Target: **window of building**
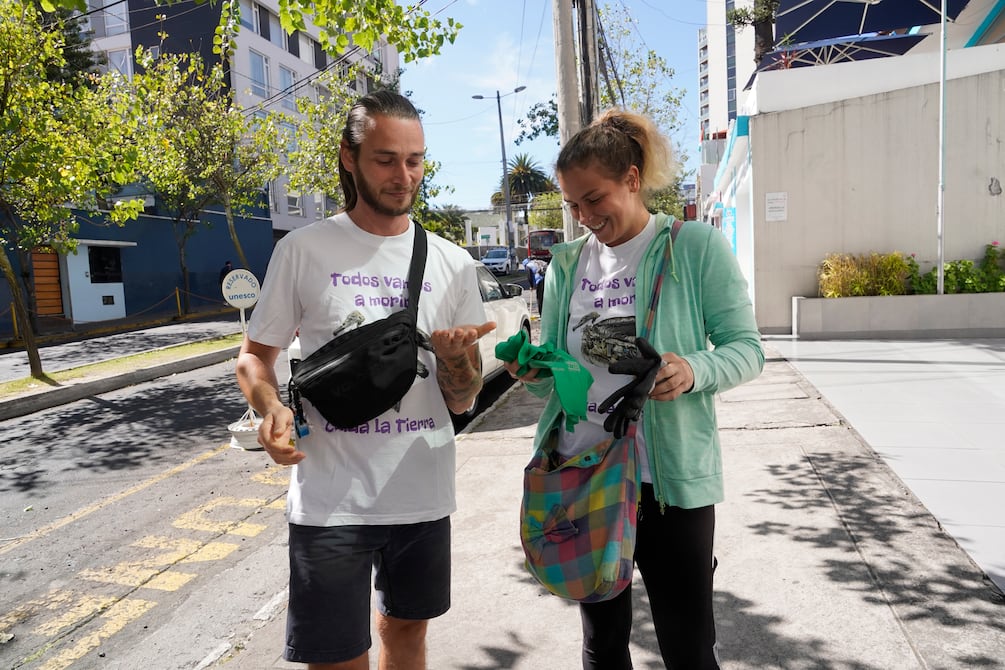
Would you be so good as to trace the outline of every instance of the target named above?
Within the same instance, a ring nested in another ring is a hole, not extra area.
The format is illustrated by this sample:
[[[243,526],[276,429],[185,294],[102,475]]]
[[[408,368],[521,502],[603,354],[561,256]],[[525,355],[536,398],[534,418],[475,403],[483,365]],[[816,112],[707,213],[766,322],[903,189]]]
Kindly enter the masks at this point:
[[[300,32],[296,30],[286,36],[286,48],[289,54],[299,57],[300,55],[300,40],[301,42]]]
[[[122,283],[121,255],[118,247],[112,247],[88,246],[88,258],[90,279],[91,283]]]
[[[327,56],[320,42],[315,40],[311,40],[313,43],[314,65],[316,69],[321,70],[325,69],[328,65]]]
[[[107,71],[117,73],[127,79],[131,78],[132,74],[132,54],[130,49],[120,49],[106,52],[107,66]]]
[[[109,36],[123,34],[129,31],[128,16],[128,3],[122,2],[116,2],[116,0],[104,0],[103,4],[104,26],[104,36]]]
[[[286,49],[286,34],[282,27],[279,17],[271,12],[268,12],[269,26],[269,35],[267,36],[271,43],[280,48]]]
[[[254,29],[256,33],[266,39],[270,39],[270,24],[269,17],[270,13],[268,9],[260,5],[256,5],[255,8]]]
[[[291,216],[305,216],[305,213],[302,201],[302,197],[299,191],[291,190],[287,190],[286,196],[287,204],[287,214]]]
[[[286,149],[288,153],[292,153],[296,151],[298,147],[297,138],[297,129],[295,125],[291,123],[281,123],[281,128],[284,138],[286,141],[287,145]]]
[[[262,97],[268,97],[269,93],[269,59],[265,56],[249,49],[251,89],[252,94]]]
[[[283,93],[282,106],[287,109],[295,111],[297,107],[295,92],[295,85],[297,78],[296,73],[285,67],[280,66],[279,70],[280,86]]]
[[[266,185],[266,191],[270,212],[279,213],[279,200],[277,194],[277,185],[275,180],[270,180]]]
[[[241,26],[257,33],[255,20],[256,10],[254,3],[250,0],[240,0],[240,10],[241,14],[240,19]]]

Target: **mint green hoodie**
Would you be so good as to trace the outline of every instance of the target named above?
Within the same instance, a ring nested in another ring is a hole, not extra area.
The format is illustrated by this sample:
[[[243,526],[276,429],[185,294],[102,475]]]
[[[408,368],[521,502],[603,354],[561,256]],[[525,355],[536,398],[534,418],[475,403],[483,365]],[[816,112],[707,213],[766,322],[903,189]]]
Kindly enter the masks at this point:
[[[642,422],[657,500],[663,505],[696,508],[721,502],[724,498],[721,454],[715,410],[715,395],[755,378],[763,369],[764,355],[744,276],[724,236],[713,227],[696,221],[683,224],[673,245],[649,341],[658,352],[674,352],[688,361],[694,373],[694,389],[673,401],[646,401]],[[580,254],[588,236],[551,248],[552,258],[545,277],[545,303],[550,309],[542,315],[541,340],[567,352],[567,336],[571,293]],[[637,280],[636,322],[640,327],[645,321],[659,260],[669,239],[674,217],[660,214],[656,219],[657,235],[644,254]],[[538,449],[561,416],[561,407],[550,380],[526,384],[531,393],[548,399],[537,429],[534,446]]]

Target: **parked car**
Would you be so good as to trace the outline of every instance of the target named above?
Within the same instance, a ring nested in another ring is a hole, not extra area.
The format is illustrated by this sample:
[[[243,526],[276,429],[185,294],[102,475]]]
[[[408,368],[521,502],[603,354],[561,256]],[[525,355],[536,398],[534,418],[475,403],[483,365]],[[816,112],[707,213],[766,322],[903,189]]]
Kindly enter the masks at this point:
[[[481,263],[477,263],[477,279],[486,314],[487,320],[496,322],[496,329],[479,339],[479,349],[482,360],[482,377],[486,381],[495,377],[505,370],[501,361],[495,358],[495,347],[497,343],[507,340],[521,330],[525,331],[529,340],[531,333],[530,316],[527,302],[522,294],[523,288],[517,284],[503,284]],[[301,359],[301,352],[299,338],[295,336],[287,351],[288,360]]]
[[[482,359],[483,380],[491,379],[505,370],[501,361],[495,358],[495,347],[498,342],[503,342],[523,329],[529,338],[531,334],[530,316],[527,301],[522,295],[523,289],[519,284],[502,284],[482,263],[477,268],[479,285],[488,321],[496,322],[496,329],[479,339],[479,348]]]
[[[482,258],[482,263],[493,273],[501,276],[510,274],[516,269],[516,261],[506,248],[495,248],[489,250]]]

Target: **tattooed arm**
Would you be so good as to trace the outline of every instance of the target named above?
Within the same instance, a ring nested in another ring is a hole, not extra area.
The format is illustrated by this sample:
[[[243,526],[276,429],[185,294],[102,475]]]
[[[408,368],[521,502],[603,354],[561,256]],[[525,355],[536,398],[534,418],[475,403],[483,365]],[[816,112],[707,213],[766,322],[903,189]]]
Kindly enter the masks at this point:
[[[488,322],[478,326],[461,326],[450,329],[434,331],[430,338],[437,360],[437,380],[448,409],[455,414],[461,414],[470,408],[482,387],[481,364],[476,342],[479,338],[495,328],[495,322]]]

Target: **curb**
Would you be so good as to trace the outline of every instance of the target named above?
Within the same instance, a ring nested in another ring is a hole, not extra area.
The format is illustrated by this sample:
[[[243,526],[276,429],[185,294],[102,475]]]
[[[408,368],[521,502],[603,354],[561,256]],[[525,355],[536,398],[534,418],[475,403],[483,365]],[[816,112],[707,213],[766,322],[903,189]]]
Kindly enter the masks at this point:
[[[240,345],[189,357],[100,379],[72,384],[23,396],[6,401],[0,402],[0,421],[27,415],[42,410],[73,402],[90,396],[104,393],[140,383],[207,366],[218,364],[236,357],[240,350]]]

